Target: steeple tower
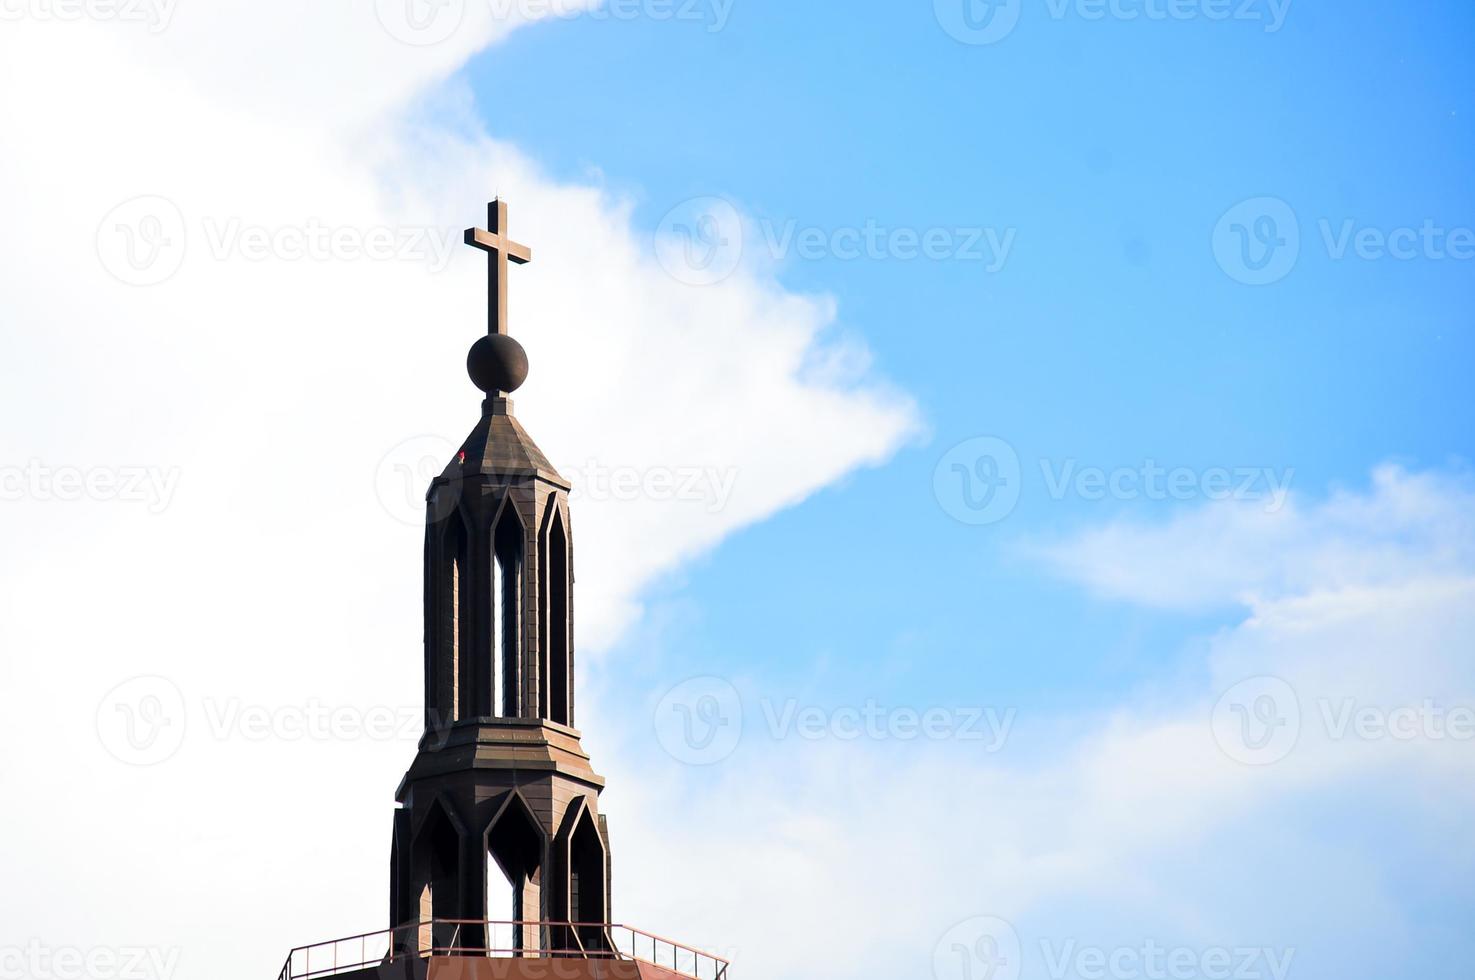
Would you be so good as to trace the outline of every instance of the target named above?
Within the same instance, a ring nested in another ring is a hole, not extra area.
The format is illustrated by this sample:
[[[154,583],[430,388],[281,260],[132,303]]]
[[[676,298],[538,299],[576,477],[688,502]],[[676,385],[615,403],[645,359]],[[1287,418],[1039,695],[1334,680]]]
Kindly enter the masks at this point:
[[[486,395],[480,418],[457,454],[428,488],[425,546],[425,732],[415,759],[399,787],[393,833],[391,927],[421,926],[405,933],[418,948],[483,949],[506,955],[542,950],[584,950],[597,956],[608,944],[610,861],[608,828],[597,803],[605,781],[593,771],[575,725],[572,538],[568,494],[571,489],[514,417],[510,396],[528,376],[527,353],[508,333],[507,264],[528,262],[533,254],[508,236],[507,206],[498,200],[489,207],[489,230],[469,229],[465,241],[489,252],[489,334],[475,343],[467,360],[471,379]],[[483,924],[507,904],[496,893],[510,887],[512,927]]]
[[[570,488],[513,416],[510,397],[529,373],[526,352],[508,333],[507,276],[509,264],[530,262],[532,251],[509,238],[506,204],[492,202],[487,229],[469,229],[465,242],[489,252],[488,335],[471,347],[467,370],[485,395],[480,420],[442,473],[431,482],[426,499],[424,614],[425,728],[415,759],[399,786],[393,827],[389,928],[291,950],[277,980],[418,980],[451,976],[477,980],[540,980],[551,975],[582,980],[728,980],[726,960],[611,920],[609,830],[597,804],[605,782],[592,768],[575,725]]]

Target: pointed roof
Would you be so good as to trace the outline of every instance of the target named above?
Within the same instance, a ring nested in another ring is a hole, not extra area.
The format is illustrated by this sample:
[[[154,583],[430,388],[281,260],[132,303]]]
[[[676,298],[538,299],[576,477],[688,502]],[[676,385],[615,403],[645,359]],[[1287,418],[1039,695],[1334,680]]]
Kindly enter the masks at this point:
[[[572,487],[559,473],[512,414],[510,399],[487,399],[482,417],[463,443],[457,457],[451,460],[442,474],[442,479],[455,480],[475,476],[509,477],[514,476],[537,477],[568,490]]]

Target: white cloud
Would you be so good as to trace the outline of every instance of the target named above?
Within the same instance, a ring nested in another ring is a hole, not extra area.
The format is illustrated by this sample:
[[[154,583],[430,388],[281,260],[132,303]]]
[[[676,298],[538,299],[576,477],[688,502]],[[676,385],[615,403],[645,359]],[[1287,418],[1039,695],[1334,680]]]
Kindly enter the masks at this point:
[[[1283,507],[1269,511],[1257,503],[1239,503],[1184,512],[1160,526],[1120,521],[1035,548],[1034,553],[1065,578],[1076,581],[1100,595],[1152,607],[1184,609],[1220,608],[1317,590],[1404,582],[1414,576],[1437,576],[1469,570],[1475,558],[1475,489],[1464,474],[1410,473],[1392,464],[1375,470],[1370,493],[1338,492],[1324,502],[1308,505],[1297,495],[1289,496]]]
[[[387,41],[371,10],[301,11],[302,21],[284,32],[281,7],[238,5],[181,11],[158,45],[90,24],[19,24],[4,51],[10,86],[2,121],[12,143],[4,160],[9,319],[25,326],[7,339],[14,362],[30,364],[6,398],[15,413],[46,403],[36,425],[8,435],[12,454],[183,465],[177,525],[193,507],[239,504],[238,521],[267,520],[287,538],[303,526],[302,495],[334,492],[336,514],[374,522],[373,466],[401,440],[423,435],[459,441],[475,420],[478,397],[459,368],[481,322],[481,255],[457,246],[448,272],[434,274],[444,245],[477,217],[469,203],[498,192],[514,200],[514,231],[536,246],[537,261],[516,275],[513,317],[534,364],[519,414],[555,462],[581,472],[589,462],[645,477],[655,470],[707,474],[699,502],[588,499],[579,506],[581,626],[589,647],[609,642],[649,580],[740,527],[801,499],[857,466],[879,462],[915,427],[912,403],[856,371],[843,378],[813,370],[847,345],[830,334],[837,314],[829,299],[788,294],[760,269],[745,269],[721,285],[694,289],[669,279],[631,226],[630,203],[593,186],[556,185],[514,149],[473,132],[453,132],[385,114],[508,28],[479,20],[487,6],[473,3],[456,40],[424,51]],[[181,216],[187,243],[178,272],[161,285],[141,288],[114,281],[94,254],[100,221],[118,204],[142,194],[162,196]],[[342,231],[356,244],[380,232],[433,254],[425,261],[299,260],[251,257],[253,230],[296,245],[311,228]],[[257,86],[258,58],[217,63],[210,52],[252,50],[252,38],[285,44],[279,72]],[[335,38],[311,59],[290,54]]]
[[[1370,968],[1439,970],[1443,932],[1461,919],[1459,875],[1475,870],[1475,835],[1459,816],[1475,805],[1475,557],[1465,547],[1469,493],[1460,479],[1383,469],[1367,493],[1344,492],[1293,511],[1294,533],[1278,515],[1216,503],[1159,527],[1114,530],[1110,539],[1132,565],[1168,555],[1171,569],[1133,577],[1133,601],[1152,602],[1154,582],[1176,590],[1197,565],[1173,556],[1205,554],[1205,537],[1234,522],[1219,556],[1240,574],[1187,585],[1192,594],[1230,600],[1251,585],[1263,596],[1249,617],[1194,648],[1208,651],[1183,680],[1126,698],[1105,717],[1041,718],[1026,705],[1005,752],[987,756],[978,743],[945,744],[770,740],[755,702],[772,691],[748,684],[747,738],[731,761],[709,772],[647,762],[638,774],[614,772],[622,843],[645,859],[623,879],[625,900],[693,936],[721,936],[736,949],[743,976],[926,976],[935,943],[954,923],[978,916],[1003,917],[1024,937],[1025,976],[1047,976],[1042,942],[1132,946],[1150,939],[1164,946],[1293,948],[1295,977],[1365,976]],[[1264,734],[1249,702],[1251,728],[1215,728],[1216,701],[1245,681],[1267,674],[1285,681],[1294,701],[1276,705],[1299,735],[1285,752],[1254,749]],[[1100,532],[1088,531],[1058,553],[1091,555],[1082,565],[1094,572],[1108,563]],[[666,883],[683,874],[714,883],[699,906],[689,905]],[[1462,711],[1467,719],[1464,738],[1441,726]],[[1276,568],[1246,568],[1260,554],[1276,555]]]
[[[474,3],[450,40],[420,49],[385,35],[370,4],[229,3],[179,5],[162,33],[134,23],[8,20],[0,37],[0,214],[3,457],[11,475],[137,471],[179,475],[166,508],[111,492],[30,485],[0,509],[6,548],[0,559],[0,759],[9,789],[4,878],[33,883],[0,897],[7,933],[53,944],[183,947],[179,976],[267,976],[291,945],[369,929],[383,921],[391,789],[413,751],[413,738],[261,740],[239,725],[211,731],[233,698],[280,718],[320,705],[413,711],[420,693],[420,529],[395,519],[375,470],[397,446],[454,446],[475,423],[480,399],[460,367],[485,321],[482,256],[459,246],[443,272],[431,250],[419,262],[346,256],[378,234],[458,235],[495,192],[512,200],[514,234],[534,247],[537,261],[514,274],[513,328],[531,352],[532,372],[518,415],[558,465],[718,472],[730,494],[692,502],[581,500],[576,510],[581,651],[594,655],[630,622],[649,583],[732,533],[891,453],[915,426],[915,408],[861,367],[842,376],[814,365],[855,359],[830,299],[789,294],[762,268],[744,268],[722,284],[697,290],[667,276],[630,220],[630,203],[598,186],[557,184],[521,153],[477,130],[451,76],[472,54],[511,30]],[[177,755],[157,768],[133,769],[114,761],[96,726],[119,721],[102,699],[115,684],[135,675],[163,675],[184,700],[186,735]],[[341,230],[327,262],[293,254],[312,227]],[[144,287],[162,266],[133,267],[156,245],[173,275]]]

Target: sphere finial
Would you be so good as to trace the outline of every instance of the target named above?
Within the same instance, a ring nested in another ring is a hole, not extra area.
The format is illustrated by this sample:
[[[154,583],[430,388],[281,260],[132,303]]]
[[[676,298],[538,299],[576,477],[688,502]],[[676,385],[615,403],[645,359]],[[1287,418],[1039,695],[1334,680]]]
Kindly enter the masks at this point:
[[[471,379],[478,388],[489,395],[514,392],[525,382],[529,369],[527,354],[519,342],[506,334],[492,334],[479,339],[472,347],[468,355],[467,368]]]

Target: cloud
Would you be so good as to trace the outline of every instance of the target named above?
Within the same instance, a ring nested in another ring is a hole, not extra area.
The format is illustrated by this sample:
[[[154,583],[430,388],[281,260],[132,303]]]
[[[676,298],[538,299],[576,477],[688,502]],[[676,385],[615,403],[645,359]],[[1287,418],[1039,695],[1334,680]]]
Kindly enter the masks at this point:
[[[283,533],[306,524],[292,485],[342,483],[336,508],[376,527],[373,467],[406,439],[459,441],[475,420],[479,396],[463,378],[464,351],[480,330],[483,257],[456,244],[478,201],[499,192],[513,200],[514,231],[535,245],[537,260],[517,273],[512,311],[534,367],[518,413],[557,465],[585,475],[578,512],[582,636],[590,650],[606,645],[629,620],[647,583],[740,528],[795,503],[857,467],[882,462],[917,426],[913,403],[872,377],[859,344],[838,331],[831,299],[787,293],[765,270],[746,266],[721,284],[696,289],[668,277],[631,221],[632,202],[596,186],[553,183],[526,156],[472,128],[446,129],[402,108],[510,25],[485,20],[486,5],[472,4],[456,37],[423,53],[388,38],[370,9],[302,12],[276,73],[259,86],[240,63],[210,55],[282,36],[282,10],[259,4],[181,11],[158,45],[93,24],[22,24],[6,45],[6,65],[28,94],[6,98],[3,121],[18,150],[4,161],[11,316],[29,327],[11,340],[17,361],[33,365],[8,401],[55,406],[14,448],[23,455],[56,454],[60,439],[82,461],[119,454],[182,467],[178,515],[228,496],[246,522],[264,518]],[[155,232],[167,241],[165,282],[140,288],[128,280]],[[289,54],[330,34],[336,39],[310,59]],[[109,405],[102,423],[79,424]],[[820,367],[849,362],[844,375]]]
[[[1067,946],[1141,950],[1145,942],[1195,951],[1268,947],[1304,979],[1367,974],[1378,966],[1441,975],[1472,891],[1462,877],[1475,869],[1475,835],[1458,816],[1475,806],[1475,557],[1467,548],[1469,489],[1459,476],[1382,468],[1366,492],[1344,491],[1285,515],[1215,503],[1160,525],[1083,532],[1083,568],[1104,566],[1103,539],[1119,546],[1129,567],[1170,555],[1171,569],[1133,577],[1130,601],[1152,604],[1154,585],[1228,602],[1252,587],[1261,596],[1243,620],[1189,647],[1199,656],[1177,681],[1156,682],[1099,716],[1047,716],[1018,704],[1019,719],[1003,752],[988,754],[981,743],[778,738],[763,723],[762,701],[785,697],[756,677],[743,682],[745,738],[730,760],[706,770],[685,769],[653,754],[635,772],[612,774],[622,843],[644,857],[622,880],[624,901],[689,936],[723,936],[745,976],[927,976],[939,941],[957,924],[992,916],[1010,923],[1023,940],[1023,977],[1050,976],[1048,959]],[[1182,585],[1194,565],[1174,556],[1214,553],[1241,572]],[[715,882],[700,905],[684,904],[665,883],[679,875]],[[1258,555],[1274,555],[1272,569],[1245,567]]]
[[[0,753],[13,808],[5,878],[34,883],[0,902],[12,932],[54,945],[120,944],[183,949],[179,976],[262,976],[289,947],[382,923],[391,789],[414,751],[414,731],[359,738],[301,731],[303,720],[325,712],[396,719],[420,702],[420,537],[415,496],[478,419],[480,396],[462,374],[466,349],[484,328],[483,257],[455,243],[493,193],[512,200],[513,233],[536,250],[513,284],[514,329],[532,356],[517,414],[555,462],[576,477],[596,470],[636,479],[636,494],[583,487],[575,512],[581,653],[593,658],[633,620],[649,584],[741,529],[892,453],[916,429],[916,407],[875,373],[829,297],[792,294],[758,266],[701,289],[667,276],[631,215],[632,202],[597,184],[553,181],[525,154],[481,130],[454,75],[471,56],[517,27],[467,3],[464,20],[438,45],[405,44],[382,26],[374,4],[224,3],[178,5],[166,26],[27,14],[0,33],[1,296],[5,478]],[[116,684],[138,675],[153,679],[142,708],[165,707],[178,750],[154,768],[129,767],[127,733],[150,719],[108,699]],[[169,497],[105,483],[133,473],[158,476]],[[699,478],[689,499],[662,488],[693,476]]]
[[[1292,494],[1282,507],[1269,511],[1257,503],[1237,503],[1185,512],[1160,526],[1120,521],[1060,540],[1036,543],[1029,552],[1056,572],[1102,596],[1155,608],[1184,609],[1223,608],[1312,591],[1404,582],[1415,576],[1445,576],[1471,567],[1475,552],[1475,489],[1466,473],[1412,473],[1392,464],[1374,470],[1370,493],[1337,492],[1324,502],[1309,504]]]

